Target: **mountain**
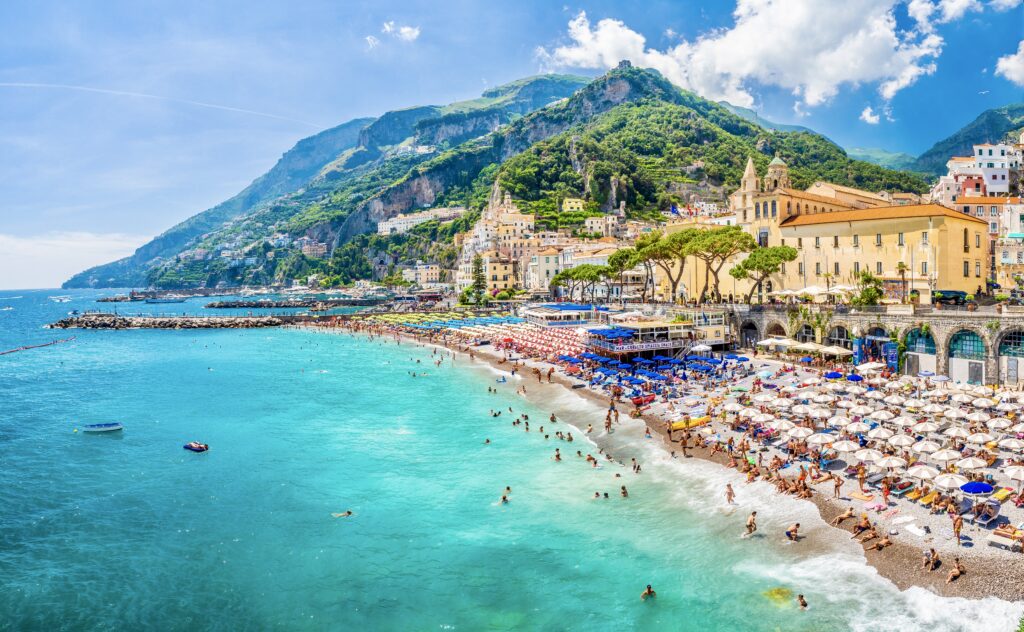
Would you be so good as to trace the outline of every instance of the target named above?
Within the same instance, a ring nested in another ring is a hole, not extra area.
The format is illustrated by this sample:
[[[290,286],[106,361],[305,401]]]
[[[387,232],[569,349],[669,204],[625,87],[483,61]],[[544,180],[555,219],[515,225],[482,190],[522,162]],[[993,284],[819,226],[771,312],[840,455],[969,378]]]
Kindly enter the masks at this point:
[[[725,101],[719,101],[718,104],[722,106],[734,114],[765,129],[777,131],[804,132],[815,133],[811,129],[801,126],[775,123],[763,118],[753,110],[748,108],[733,105]]]
[[[948,137],[938,142],[918,157],[912,166],[913,170],[935,175],[942,175],[946,173],[946,164],[950,157],[972,155],[972,145],[983,143],[994,143],[1003,139],[1008,133],[1024,127],[1024,103],[1015,103],[985,111],[973,121]]]
[[[884,149],[876,148],[847,148],[847,153],[851,158],[868,162],[891,169],[895,169],[912,170],[915,165],[916,158],[912,155],[900,152],[892,152]]]
[[[281,282],[316,272],[337,283],[372,274],[381,277],[415,256],[446,263],[452,261],[454,235],[470,226],[475,213],[486,203],[496,181],[547,225],[575,226],[588,214],[603,213],[624,203],[629,217],[653,217],[695,188],[720,196],[737,185],[748,155],[763,169],[775,154],[788,162],[794,186],[806,186],[820,179],[871,190],[926,190],[928,185],[916,176],[850,159],[838,145],[810,131],[772,131],[745,119],[724,106],[679,89],[655,71],[633,68],[627,63],[594,80],[553,76],[532,78],[488,91],[479,99],[443,106],[423,106],[387,113],[362,128],[353,146],[341,150],[301,187],[264,203],[193,240],[173,256],[149,262],[146,281],[161,287]],[[435,223],[404,236],[388,237],[372,234],[378,222],[422,207],[462,204],[473,210],[464,220],[439,226]],[[553,213],[559,198],[584,197],[587,209],[574,215]],[[298,251],[297,240],[327,244],[328,258],[310,258]]]
[[[139,287],[149,284],[151,271],[184,251],[197,246],[210,233],[229,231],[238,220],[258,213],[268,204],[277,201],[291,208],[319,195],[334,182],[344,182],[360,176],[389,157],[395,157],[398,165],[405,168],[439,150],[492,131],[518,117],[570,95],[588,82],[587,78],[565,75],[543,75],[523,79],[487,90],[477,99],[440,106],[415,107],[386,113],[378,118],[359,118],[301,140],[268,171],[234,197],[175,226],[141,247],[129,257],[86,270],[64,283],[65,288],[96,287]],[[417,147],[431,145],[432,150],[420,152]],[[305,199],[300,194],[308,187],[312,190]]]

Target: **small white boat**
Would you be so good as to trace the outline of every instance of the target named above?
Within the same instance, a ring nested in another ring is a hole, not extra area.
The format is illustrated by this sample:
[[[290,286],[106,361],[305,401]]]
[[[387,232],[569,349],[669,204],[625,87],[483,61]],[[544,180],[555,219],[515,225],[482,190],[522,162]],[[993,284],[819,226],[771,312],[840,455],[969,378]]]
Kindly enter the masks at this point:
[[[51,300],[55,302],[64,303],[71,302],[71,296],[53,296],[47,297]]]
[[[97,433],[114,432],[123,430],[123,424],[115,422],[113,423],[106,423],[86,425],[82,428],[83,432],[90,433]]]

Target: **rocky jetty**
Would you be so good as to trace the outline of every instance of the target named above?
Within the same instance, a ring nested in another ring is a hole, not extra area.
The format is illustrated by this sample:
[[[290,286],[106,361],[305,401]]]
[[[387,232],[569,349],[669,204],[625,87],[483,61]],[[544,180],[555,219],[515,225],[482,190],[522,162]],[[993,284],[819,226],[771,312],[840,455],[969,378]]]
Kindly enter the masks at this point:
[[[50,328],[71,329],[75,328],[84,329],[216,329],[230,328],[232,329],[276,327],[291,321],[279,317],[271,316],[207,317],[183,316],[125,316],[107,313],[90,313],[67,317],[50,325]]]

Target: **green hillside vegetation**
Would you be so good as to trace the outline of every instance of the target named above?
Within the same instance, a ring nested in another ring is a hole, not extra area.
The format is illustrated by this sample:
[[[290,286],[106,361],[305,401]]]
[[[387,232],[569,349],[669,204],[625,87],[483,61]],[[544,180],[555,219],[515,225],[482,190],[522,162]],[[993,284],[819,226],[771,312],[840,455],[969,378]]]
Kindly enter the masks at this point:
[[[890,169],[904,169],[909,170],[913,168],[916,160],[914,156],[900,152],[893,152],[878,148],[850,148],[846,150],[851,158],[875,164]]]
[[[983,143],[995,143],[1004,139],[1008,133],[1024,128],[1024,103],[1015,103],[985,111],[974,120],[950,136],[938,142],[918,157],[913,166],[915,170],[935,175],[946,174],[946,164],[951,156],[969,156],[972,152],[972,145]]]

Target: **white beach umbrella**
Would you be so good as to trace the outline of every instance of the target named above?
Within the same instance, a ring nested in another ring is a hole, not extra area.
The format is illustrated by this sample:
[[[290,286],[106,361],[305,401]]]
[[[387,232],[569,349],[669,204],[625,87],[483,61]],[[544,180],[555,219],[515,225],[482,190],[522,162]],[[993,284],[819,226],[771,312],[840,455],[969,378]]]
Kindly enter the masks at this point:
[[[1024,450],[1024,441],[1013,437],[1011,437],[999,441],[998,446],[1004,449],[1017,451]]]
[[[870,414],[875,411],[874,409],[866,406],[861,405],[850,409],[850,414],[862,416]]]
[[[933,460],[940,462],[948,462],[962,458],[962,454],[958,451],[950,449],[944,449],[932,453],[930,457]]]
[[[961,393],[959,393],[952,396],[951,400],[958,403],[968,403],[972,402],[974,398],[969,395]]]
[[[919,409],[924,407],[928,405],[924,400],[912,398],[904,401],[903,405],[907,408],[914,409]]]
[[[1005,401],[998,404],[994,407],[996,411],[1005,412],[1013,412],[1019,409],[1020,407],[1014,404]]]
[[[818,404],[826,404],[834,402],[837,398],[833,395],[829,394],[819,394],[812,398],[812,401]]]
[[[994,390],[988,386],[980,385],[970,390],[972,393],[980,397],[992,397]]]
[[[794,401],[786,398],[778,398],[769,402],[769,406],[778,409],[787,408],[793,405]]]
[[[926,421],[914,425],[912,429],[917,433],[921,434],[933,432],[937,431],[939,427],[937,423]]]
[[[892,456],[884,456],[874,462],[874,465],[881,467],[892,468],[901,468],[906,466],[907,462],[906,460],[900,457]]]
[[[899,416],[892,419],[888,422],[892,425],[900,427],[907,427],[914,426],[917,422],[917,420],[911,417],[905,416]]]
[[[1015,465],[1017,466],[1010,466],[1003,468],[1003,472],[1009,479],[1013,480],[1017,480],[1024,481],[1024,466]]]
[[[913,437],[905,434],[898,434],[890,437],[887,441],[890,445],[897,447],[908,447],[914,445],[916,441]]]
[[[704,344],[699,344],[690,348],[691,351],[699,353],[707,352],[712,350],[711,346]]]
[[[872,449],[862,449],[854,452],[854,457],[863,462],[874,462],[883,457],[883,455],[880,451]]]
[[[871,428],[867,423],[861,422],[854,422],[846,425],[846,430],[853,433],[859,433],[868,432]]]
[[[1018,423],[1010,428],[1011,433],[1012,432],[1019,433],[1024,433],[1024,423]]]
[[[853,422],[850,419],[844,416],[838,415],[830,417],[827,421],[827,424],[831,426],[840,427],[844,427]]]
[[[927,440],[923,440],[914,444],[910,448],[915,452],[925,454],[937,452],[942,448],[937,442]]]
[[[739,416],[745,418],[753,417],[759,414],[761,414],[759,410],[754,408],[744,408],[739,412]]]
[[[761,393],[756,395],[752,398],[754,402],[762,403],[766,403],[772,401],[776,399],[776,395],[772,393]]]
[[[893,381],[885,384],[884,388],[888,390],[898,390],[903,388],[907,385],[905,383],[897,381]]]
[[[871,400],[882,400],[886,396],[882,392],[878,391],[870,391],[865,394],[864,397]]]
[[[952,426],[943,431],[943,434],[950,437],[966,438],[966,437],[970,436],[970,432],[964,428],[960,426]]]
[[[809,385],[816,385],[820,384],[823,380],[819,377],[812,377],[803,381],[804,384]]]
[[[987,462],[983,459],[974,456],[960,459],[953,464],[959,469],[968,470],[983,468],[987,466]]]
[[[878,427],[867,432],[867,436],[874,439],[885,440],[893,436],[894,432],[883,427]]]
[[[847,383],[841,382],[835,382],[827,384],[823,387],[833,392],[841,392],[847,390]]]
[[[978,444],[985,444],[991,442],[995,440],[994,436],[988,433],[982,432],[972,434],[967,437],[967,441],[971,443]]]
[[[867,380],[867,383],[874,386],[882,386],[888,383],[889,380],[880,376],[878,376]]]
[[[988,414],[981,412],[974,412],[967,415],[966,418],[969,421],[973,423],[983,423],[988,421],[992,418]]]
[[[966,417],[966,413],[958,409],[952,408],[944,410],[943,415],[948,419],[962,419]]]
[[[800,390],[800,387],[793,385],[787,385],[780,389],[781,392],[788,393],[795,393]]]
[[[780,432],[786,432],[796,427],[794,423],[790,421],[786,420],[776,420],[766,424],[771,428]]]
[[[863,387],[854,385],[846,388],[847,392],[853,395],[862,395],[868,391]]]
[[[971,402],[974,407],[983,409],[990,408],[996,404],[993,400],[986,398],[977,398]]]
[[[891,405],[896,406],[904,405],[906,399],[899,395],[893,394],[885,397],[883,401],[887,404]]]
[[[823,433],[816,433],[811,435],[806,438],[806,442],[811,445],[822,445],[831,443],[836,439],[831,435]]]
[[[822,408],[812,408],[807,414],[807,416],[813,419],[824,419],[830,417],[831,413],[830,411]]]
[[[803,390],[795,396],[796,399],[805,400],[811,400],[818,395],[818,392],[814,390]]]
[[[925,397],[931,399],[942,399],[948,396],[949,393],[939,389],[936,389],[925,392],[924,395]]]
[[[956,489],[967,483],[968,479],[963,476],[957,474],[943,473],[945,474],[940,474],[933,479],[935,485],[943,489]]]
[[[765,413],[760,413],[751,417],[751,421],[755,423],[765,423],[773,421],[777,418],[773,415]]]
[[[791,413],[798,415],[806,415],[811,409],[811,407],[803,404],[799,404],[791,408]]]
[[[1012,423],[1009,419],[1000,417],[998,418],[993,418],[986,422],[989,429],[996,430],[1002,430],[1010,427]]]
[[[848,453],[858,450],[860,447],[859,443],[848,440],[841,440],[832,444],[832,448],[839,452]]]
[[[835,404],[838,408],[842,408],[849,409],[856,407],[857,405],[856,403],[850,400],[841,400]]]
[[[810,436],[815,433],[810,428],[802,427],[798,426],[791,429],[787,432],[788,436],[792,438],[802,439],[806,438]]]
[[[887,421],[893,419],[895,416],[887,410],[878,410],[868,415],[869,418],[880,421]]]
[[[928,404],[922,408],[922,412],[929,414],[936,414],[941,413],[946,409],[940,405],[936,404]]]
[[[910,477],[917,478],[921,480],[929,480],[933,479],[939,475],[939,472],[936,468],[921,464],[919,464],[911,467],[906,470],[905,474]]]
[[[745,408],[737,402],[728,402],[723,406],[722,410],[726,412],[740,412]]]

